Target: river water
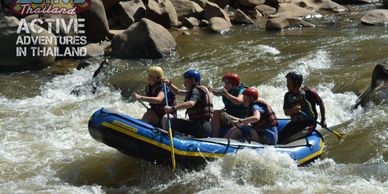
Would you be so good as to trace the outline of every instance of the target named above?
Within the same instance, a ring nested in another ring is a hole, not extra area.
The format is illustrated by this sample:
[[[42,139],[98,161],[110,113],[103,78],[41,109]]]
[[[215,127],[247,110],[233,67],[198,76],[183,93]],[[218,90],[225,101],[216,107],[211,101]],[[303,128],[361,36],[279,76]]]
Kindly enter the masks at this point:
[[[282,110],[283,95],[286,91],[285,74],[291,70],[300,71],[305,77],[307,85],[317,89],[326,106],[328,125],[347,134],[339,143],[331,134],[321,130],[325,137],[326,145],[323,157],[308,167],[300,167],[286,155],[277,153],[269,149],[259,156],[248,150],[209,163],[204,169],[197,171],[178,170],[173,172],[167,167],[156,165],[126,156],[111,148],[92,139],[87,130],[87,122],[92,113],[100,107],[105,107],[140,118],[145,111],[140,103],[128,103],[117,90],[107,84],[99,88],[95,94],[86,93],[77,97],[69,93],[75,86],[91,83],[93,73],[102,59],[98,58],[89,60],[93,65],[81,70],[75,70],[66,75],[50,75],[44,71],[9,74],[0,74],[0,193],[238,193],[388,193],[388,109],[387,102],[355,110],[350,109],[359,94],[369,85],[372,70],[375,64],[388,61],[388,28],[363,26],[357,24],[338,26],[336,20],[347,21],[338,17],[326,16],[315,20],[318,28],[280,32],[266,32],[255,27],[235,27],[227,35],[210,35],[199,30],[193,30],[189,36],[175,32],[178,47],[176,56],[163,60],[110,60],[119,73],[126,73],[129,79],[132,75],[145,79],[144,70],[151,65],[162,65],[173,82],[182,85],[181,74],[189,68],[196,68],[202,72],[204,84],[220,88],[222,75],[232,71],[241,75],[244,83],[258,88],[262,97],[268,101],[280,117],[284,117]],[[221,98],[215,98],[215,107],[222,108]]]

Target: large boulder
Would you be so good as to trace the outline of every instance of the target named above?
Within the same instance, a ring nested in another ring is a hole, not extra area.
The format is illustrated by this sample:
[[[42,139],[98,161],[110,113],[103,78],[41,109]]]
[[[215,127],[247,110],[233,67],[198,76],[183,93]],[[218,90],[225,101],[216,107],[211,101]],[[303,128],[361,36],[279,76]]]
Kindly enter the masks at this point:
[[[195,2],[203,8],[205,8],[206,4],[208,1],[209,0],[193,0],[191,1]]]
[[[167,29],[160,25],[146,18],[142,18],[139,22],[132,24],[128,29],[121,33],[115,36],[112,41],[112,54],[117,57],[122,58],[160,58],[166,56],[170,56],[174,52],[176,47],[176,43],[173,37]]]
[[[332,0],[335,2],[341,4],[365,4],[369,3],[372,4],[378,1],[374,0]]]
[[[175,7],[174,6],[170,0],[158,0],[160,1],[152,0],[148,0],[148,3],[146,3],[146,8],[147,8],[146,12],[145,17],[167,28],[175,27],[180,25]]]
[[[254,24],[254,23],[244,12],[239,9],[237,9],[234,14],[234,16],[232,20],[233,23],[238,24]]]
[[[285,0],[286,3],[294,4],[300,7],[307,8],[305,9],[310,9],[316,11],[321,10],[325,10],[335,12],[342,12],[347,10],[348,9],[343,6],[338,4],[339,3],[334,2],[331,0]]]
[[[261,5],[265,3],[265,0],[236,0],[236,4],[243,7],[248,7],[252,8],[258,5]]]
[[[83,12],[79,14],[79,18],[85,18],[85,34],[89,42],[98,42],[105,39],[109,34],[109,27],[106,14],[105,11],[104,6],[101,0],[92,0],[92,1],[88,10]]]
[[[263,16],[267,16],[272,15],[276,13],[276,9],[273,7],[266,5],[257,5],[254,9],[259,11]]]
[[[40,26],[51,32],[57,36],[62,36],[60,37],[69,36],[74,36],[78,35],[78,33],[74,30],[74,25],[71,25],[70,28],[65,28],[61,24],[57,30],[57,26],[58,25],[50,25],[46,22],[40,25]],[[70,23],[70,21],[76,22],[77,16],[78,15],[73,15],[45,14],[41,14],[39,17],[43,19],[43,20],[48,19],[56,20],[57,19],[61,19],[65,21],[66,21],[66,25]],[[86,43],[83,45],[79,44],[82,42],[78,41],[76,42],[72,41],[66,42],[68,41],[62,42],[60,41],[56,44],[59,48],[60,53],[62,53],[69,47],[81,47],[86,45]],[[34,15],[30,15],[32,17],[28,16],[27,19],[34,19]],[[80,36],[87,36],[84,34],[80,34],[79,35]]]
[[[104,7],[106,11],[110,10],[111,8],[118,4],[121,0],[102,0]]]
[[[236,0],[209,0],[209,1],[214,3],[218,5],[219,7],[224,9],[226,6],[230,4],[234,1]]]
[[[204,19],[210,21],[211,18],[216,17],[220,17],[222,18],[230,24],[231,24],[230,19],[230,18],[223,9],[220,8],[217,4],[209,2],[207,2],[205,9]]]
[[[142,0],[133,0],[131,1],[123,1],[119,3],[118,8],[118,14],[121,25],[125,28],[127,28],[134,23],[138,21],[145,16],[146,8]]]
[[[31,47],[34,47],[38,50],[49,50],[53,51],[56,46],[55,41],[40,43],[32,44],[34,43],[27,44],[29,43],[23,41],[24,45],[17,43],[18,37],[24,39],[24,37],[31,37],[35,39],[39,37],[49,40],[55,40],[56,38],[54,34],[50,33],[43,28],[37,25],[32,26],[30,23],[27,23],[29,30],[33,27],[38,31],[42,31],[39,33],[37,33],[30,31],[30,35],[23,30],[18,34],[17,32],[19,21],[16,17],[11,16],[11,17],[4,16],[4,17],[0,19],[0,54],[0,71],[2,72],[6,71],[11,72],[16,71],[35,70],[42,69],[52,64],[55,60],[56,56],[46,52],[45,54],[36,54],[36,52],[34,57]],[[17,56],[16,49],[17,51],[17,47],[22,48],[26,48],[26,55]]]
[[[172,2],[176,10],[178,18],[180,20],[186,17],[189,17],[202,18],[204,13],[204,9],[199,5],[195,2],[190,0],[172,0]]]
[[[223,18],[219,17],[212,17],[209,22],[209,29],[214,32],[218,33],[223,34],[230,30],[231,24]]]
[[[361,21],[363,24],[372,25],[386,25],[388,22],[388,10],[384,9],[378,9],[374,10],[371,10],[367,12],[366,13],[361,19]]]
[[[286,18],[291,17],[304,17],[310,15],[314,12],[312,9],[308,9],[301,7],[298,6],[294,4],[286,3],[281,3],[280,5],[279,3],[279,8],[274,16],[278,17],[282,17]]]
[[[192,28],[198,26],[199,26],[199,20],[197,18],[193,17],[189,17],[189,18],[186,17],[182,19],[182,25],[188,28]]]
[[[279,31],[292,27],[315,27],[315,25],[304,21],[301,19],[297,17],[291,17],[287,18],[283,17],[278,17],[280,18],[273,18],[268,20],[266,24],[266,30],[271,31]]]

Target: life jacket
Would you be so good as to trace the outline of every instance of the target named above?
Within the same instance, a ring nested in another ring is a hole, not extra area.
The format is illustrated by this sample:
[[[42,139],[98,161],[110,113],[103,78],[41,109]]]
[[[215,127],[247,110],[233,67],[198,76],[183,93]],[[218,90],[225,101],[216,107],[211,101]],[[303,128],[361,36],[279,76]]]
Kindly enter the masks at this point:
[[[195,85],[187,94],[185,100],[185,102],[190,100],[192,93],[193,89],[195,88],[199,89],[202,94],[203,94],[201,99],[192,107],[188,109],[187,108],[186,114],[188,114],[190,120],[204,120],[209,121],[210,119],[213,115],[213,108],[212,97],[209,91],[206,87],[198,85]]]
[[[229,99],[224,96],[222,96],[223,104],[224,102],[226,112],[230,115],[236,117],[241,118],[245,118],[246,116],[246,109],[243,104],[237,105],[236,105],[229,100]],[[231,91],[228,91],[230,94],[236,97],[237,97],[242,89],[246,89],[248,87],[243,84],[240,84],[240,85],[231,89]]]
[[[317,119],[318,115],[318,113],[316,107],[317,106],[321,103],[323,102],[315,90],[305,87],[302,88],[302,89],[305,93],[306,100],[310,102],[311,106],[311,108],[314,114],[314,118]]]
[[[146,96],[149,97],[157,97],[160,91],[162,91],[163,86],[161,82],[158,82],[152,86],[149,83],[146,87]],[[150,107],[150,109],[156,112],[159,116],[163,116],[165,113],[164,108],[165,104],[165,100],[163,100],[163,102],[159,104],[155,104],[149,103]],[[169,106],[173,106],[177,104],[176,103],[175,94],[168,90],[167,94],[164,95],[167,95],[168,103]]]
[[[301,106],[301,111],[305,112],[307,115],[311,117],[316,118],[314,111],[313,111],[311,103],[306,99],[305,92],[304,90],[300,90],[300,93],[293,93],[292,91],[291,95],[293,95],[290,103],[294,106],[298,106],[297,105]],[[300,114],[295,114],[291,115],[291,120],[294,121],[303,121],[310,120],[304,116],[303,116]]]
[[[258,131],[265,129],[267,129],[278,125],[278,122],[275,114],[272,109],[267,103],[262,100],[258,100],[248,107],[247,114],[248,117],[253,115],[254,110],[252,106],[257,105],[264,108],[264,113],[260,113],[260,120],[254,123],[252,123],[252,127]]]

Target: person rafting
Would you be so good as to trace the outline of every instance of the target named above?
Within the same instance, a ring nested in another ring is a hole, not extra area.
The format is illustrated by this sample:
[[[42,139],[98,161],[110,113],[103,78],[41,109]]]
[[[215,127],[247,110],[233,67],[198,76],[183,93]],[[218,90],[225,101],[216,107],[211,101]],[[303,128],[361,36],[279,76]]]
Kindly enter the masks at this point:
[[[220,132],[220,129],[225,129],[227,130],[233,127],[232,120],[237,120],[246,117],[246,109],[243,104],[243,92],[247,87],[241,82],[240,78],[237,74],[233,73],[228,73],[223,76],[222,81],[224,82],[224,86],[223,91],[219,93],[213,90],[213,94],[217,96],[220,95],[222,96],[222,100],[225,106],[225,108],[221,110],[215,110],[213,116],[211,120],[212,132],[212,137],[223,137],[226,132]]]
[[[283,107],[285,115],[290,116],[291,120],[281,131],[279,135],[279,143],[284,144],[297,139],[302,138],[312,133],[316,126],[316,122],[310,118],[317,119],[318,113],[317,115],[316,105],[320,106],[321,117],[321,121],[322,127],[326,127],[325,114],[325,108],[322,100],[316,92],[306,87],[302,87],[303,77],[300,73],[296,72],[289,72],[286,76],[287,80],[287,84],[288,92],[285,94]]]
[[[142,121],[149,123],[156,126],[161,126],[160,122],[164,114],[166,114],[164,110],[165,103],[164,99],[166,94],[168,99],[168,105],[175,105],[176,103],[175,98],[175,94],[169,90],[167,90],[167,94],[164,93],[162,79],[164,79],[164,72],[162,68],[157,66],[154,66],[147,69],[148,77],[148,83],[145,89],[146,96],[143,96],[133,92],[132,97],[135,100],[139,100],[149,102],[150,107],[145,113],[142,118]],[[170,116],[172,117],[177,113],[174,111],[169,113],[174,114]]]
[[[278,131],[277,127],[278,123],[275,114],[270,106],[263,99],[259,98],[259,93],[255,88],[251,87],[244,90],[243,95],[243,104],[247,109],[247,117],[242,119],[233,120],[234,127],[229,130],[225,137],[225,138],[236,139],[246,139],[249,141],[255,141],[263,144],[272,145],[276,144],[278,140]]]
[[[211,131],[211,127],[210,120],[213,114],[212,95],[206,87],[200,85],[201,77],[200,73],[196,70],[187,70],[183,75],[184,79],[184,83],[186,90],[181,90],[176,86],[172,84],[170,80],[165,79],[165,82],[174,93],[181,95],[185,95],[185,99],[183,103],[180,103],[173,106],[165,106],[165,113],[171,113],[175,111],[180,110],[187,109],[185,113],[189,115],[189,119],[171,118],[171,127],[174,132],[179,132],[197,137],[206,137],[210,136]],[[164,116],[162,121],[164,129],[167,129],[167,118],[168,117]]]

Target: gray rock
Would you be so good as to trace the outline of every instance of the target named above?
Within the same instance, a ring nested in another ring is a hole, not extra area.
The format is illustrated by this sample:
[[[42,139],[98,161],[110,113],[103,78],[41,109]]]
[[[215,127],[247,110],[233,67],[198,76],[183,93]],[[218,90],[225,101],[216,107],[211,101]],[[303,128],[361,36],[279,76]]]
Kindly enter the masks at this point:
[[[118,4],[121,0],[102,0],[104,7],[106,11],[110,10],[111,8]]]
[[[239,9],[237,9],[234,14],[234,16],[232,20],[233,23],[238,24],[254,24],[254,22],[243,12]]]
[[[189,17],[202,18],[204,14],[204,9],[199,5],[196,2],[188,0],[172,0],[172,2],[175,8],[177,13],[178,19],[182,19],[185,17]]]
[[[265,3],[265,0],[237,0],[236,3],[241,6],[244,7],[250,7],[252,8],[258,5],[261,5]]]
[[[53,51],[56,46],[55,42],[40,43],[24,45],[16,44],[18,37],[31,37],[36,38],[39,36],[52,40],[55,39],[55,35],[47,31],[43,28],[37,25],[33,27],[37,30],[42,32],[38,33],[35,33],[31,31],[31,33],[27,34],[23,31],[18,35],[17,30],[19,24],[19,20],[15,17],[11,16],[11,17],[4,16],[0,21],[0,54],[0,71],[3,72],[5,71],[10,72],[16,71],[35,70],[42,69],[50,65],[54,62],[56,57],[53,55],[44,56],[42,55],[37,55],[37,53],[34,57],[32,52],[31,47],[36,47],[41,50],[45,49],[46,50],[50,49]],[[26,48],[26,56],[21,57],[16,55],[16,47]],[[32,25],[28,23],[29,30],[32,26]]]
[[[201,20],[199,24],[200,27],[208,27],[209,23],[209,21],[207,20]]]
[[[142,0],[133,0],[131,1],[123,1],[119,3],[118,8],[118,14],[121,25],[125,28],[127,28],[134,23],[138,21],[145,16],[146,8]]]
[[[257,10],[255,10],[253,16],[254,18],[258,19],[263,17],[263,14],[261,13]]]
[[[270,31],[274,30],[275,31],[280,31],[284,29],[286,29],[290,27],[296,27],[294,26],[301,27],[315,27],[315,25],[304,21],[304,20],[301,19],[296,17],[284,18],[285,17],[280,17],[278,18],[273,18],[268,20],[266,24],[266,30]]]
[[[334,2],[331,0],[287,0],[286,2],[290,4],[293,4],[297,6],[311,10],[317,11],[319,10],[323,10],[335,12],[337,12],[335,13],[345,11],[348,9],[343,6],[338,4],[339,3]]]
[[[106,14],[105,11],[104,6],[101,0],[92,0],[92,1],[88,10],[83,12],[79,14],[79,18],[85,18],[85,35],[86,35],[89,42],[98,42],[105,39],[109,34],[109,27]]]
[[[103,56],[104,54],[104,48],[101,44],[97,43],[90,43],[85,46],[87,52],[86,57],[92,57]]]
[[[304,17],[312,14],[313,12],[313,10],[300,7],[294,4],[286,3],[283,3],[279,4],[279,7],[275,15],[277,16],[275,17],[282,17],[286,18],[291,17]]]
[[[222,18],[230,24],[231,24],[229,16],[226,14],[224,10],[220,8],[217,4],[209,2],[208,1],[205,8],[205,12],[204,19],[210,21],[211,18],[216,17],[220,17]]]
[[[387,25],[388,23],[388,10],[384,9],[378,9],[374,10],[371,10],[365,13],[365,15],[361,18],[361,22],[364,24],[371,25]]]
[[[147,8],[145,17],[167,28],[175,27],[180,25],[175,7],[174,6],[170,0],[158,0],[160,1],[152,0],[148,0],[148,4],[147,2],[146,7]]]
[[[121,58],[160,58],[166,56],[170,56],[175,51],[176,43],[173,37],[169,31],[162,26],[146,18],[142,18],[139,22],[132,24],[128,29],[121,33],[115,36],[112,41],[112,52],[114,56]]]
[[[199,20],[197,18],[193,17],[188,17],[190,18],[185,17],[182,21],[182,25],[186,27],[191,28],[198,26],[199,26]]]
[[[232,0],[212,0],[210,1],[218,5],[219,7],[224,9],[224,8],[232,2]]]
[[[259,11],[263,16],[267,16],[272,15],[276,13],[276,9],[273,7],[266,5],[257,5],[254,9]]]
[[[195,2],[203,8],[205,8],[206,4],[208,1],[209,0],[193,0],[191,1]]]
[[[219,17],[212,17],[209,22],[209,29],[214,32],[218,33],[223,34],[230,30],[231,24],[223,18]]]

